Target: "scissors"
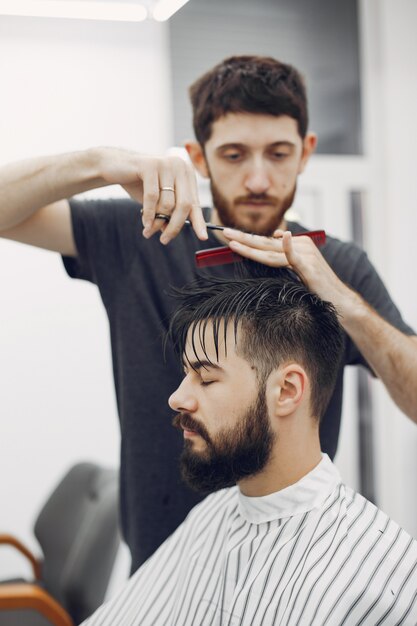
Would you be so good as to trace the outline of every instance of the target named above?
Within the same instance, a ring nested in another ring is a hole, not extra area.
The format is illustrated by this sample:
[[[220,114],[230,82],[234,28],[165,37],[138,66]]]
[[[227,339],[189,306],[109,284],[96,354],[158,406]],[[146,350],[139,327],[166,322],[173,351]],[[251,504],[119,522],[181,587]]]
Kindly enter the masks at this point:
[[[227,246],[223,246],[204,250],[195,251],[195,258],[196,266],[200,268],[205,267],[223,265],[243,261],[243,257],[235,253]],[[326,241],[326,234],[324,230],[316,230],[314,231],[308,231],[294,234],[293,237],[302,236],[308,236],[319,247],[323,246]],[[210,223],[206,223],[207,229],[223,231],[226,227]],[[155,219],[161,219],[167,222],[170,222],[170,216],[160,213],[155,213]],[[190,220],[185,220],[184,224],[191,226]]]

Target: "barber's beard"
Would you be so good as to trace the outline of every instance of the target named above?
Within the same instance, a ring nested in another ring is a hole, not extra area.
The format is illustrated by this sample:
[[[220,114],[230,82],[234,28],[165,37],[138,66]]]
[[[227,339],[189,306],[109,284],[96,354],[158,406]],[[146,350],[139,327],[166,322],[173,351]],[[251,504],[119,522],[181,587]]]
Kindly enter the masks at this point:
[[[275,230],[279,228],[286,212],[293,204],[296,191],[296,184],[286,196],[280,200],[267,194],[248,194],[235,199],[231,203],[224,197],[214,182],[210,177],[210,185],[213,203],[221,222],[224,226],[264,236],[271,236]],[[244,224],[243,219],[239,219],[239,203],[251,201],[263,201],[271,205],[270,214],[266,217],[260,213],[255,212],[250,220],[246,219]]]
[[[173,421],[173,425],[178,428],[182,426],[198,433],[206,441],[206,449],[201,452],[194,451],[192,440],[184,440],[184,449],[180,459],[181,474],[184,481],[194,490],[204,493],[213,492],[223,488],[233,486],[241,479],[258,474],[264,469],[270,458],[274,439],[274,435],[269,422],[265,394],[265,388],[260,393],[256,402],[238,419],[235,427],[221,430],[214,436],[210,436],[206,428],[186,413],[178,414]]]

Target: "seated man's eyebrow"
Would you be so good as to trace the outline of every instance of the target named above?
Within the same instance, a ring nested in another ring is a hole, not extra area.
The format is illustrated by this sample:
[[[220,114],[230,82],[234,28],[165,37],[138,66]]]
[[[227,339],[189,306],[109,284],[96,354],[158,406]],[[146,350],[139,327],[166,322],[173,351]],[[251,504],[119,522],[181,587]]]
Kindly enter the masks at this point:
[[[195,371],[199,371],[201,369],[212,369],[220,371],[223,371],[223,368],[219,366],[219,365],[208,360],[197,360],[193,361],[184,361],[184,368],[185,372],[189,367]]]

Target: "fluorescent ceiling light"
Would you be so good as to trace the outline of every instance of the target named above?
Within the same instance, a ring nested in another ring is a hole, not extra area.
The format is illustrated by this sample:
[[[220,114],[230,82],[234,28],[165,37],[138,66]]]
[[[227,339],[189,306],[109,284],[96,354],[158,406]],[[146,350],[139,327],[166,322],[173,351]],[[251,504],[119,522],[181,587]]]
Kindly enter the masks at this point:
[[[141,22],[145,20],[147,16],[147,9],[141,4],[129,2],[103,2],[87,0],[0,0],[0,15],[59,18],[113,21]]]
[[[152,17],[157,21],[164,21],[168,20],[171,16],[186,4],[190,0],[158,0],[152,12]]]

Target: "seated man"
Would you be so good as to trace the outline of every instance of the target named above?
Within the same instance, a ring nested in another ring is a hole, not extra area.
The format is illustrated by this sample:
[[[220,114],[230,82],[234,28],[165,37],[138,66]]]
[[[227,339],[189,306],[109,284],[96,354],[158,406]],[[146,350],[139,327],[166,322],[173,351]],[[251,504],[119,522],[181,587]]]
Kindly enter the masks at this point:
[[[231,280],[205,279],[192,284],[177,293],[183,302],[171,321],[170,336],[183,361],[185,377],[168,402],[177,413],[173,425],[183,431],[184,447],[181,461],[182,477],[194,488],[205,493],[214,492],[192,510],[184,522],[131,579],[119,595],[99,609],[86,623],[90,626],[177,625],[268,625],[417,624],[417,542],[373,505],[344,484],[329,457],[320,450],[318,425],[333,389],[344,344],[342,332],[333,306],[308,291],[289,270],[280,270],[275,278],[251,278]]]

